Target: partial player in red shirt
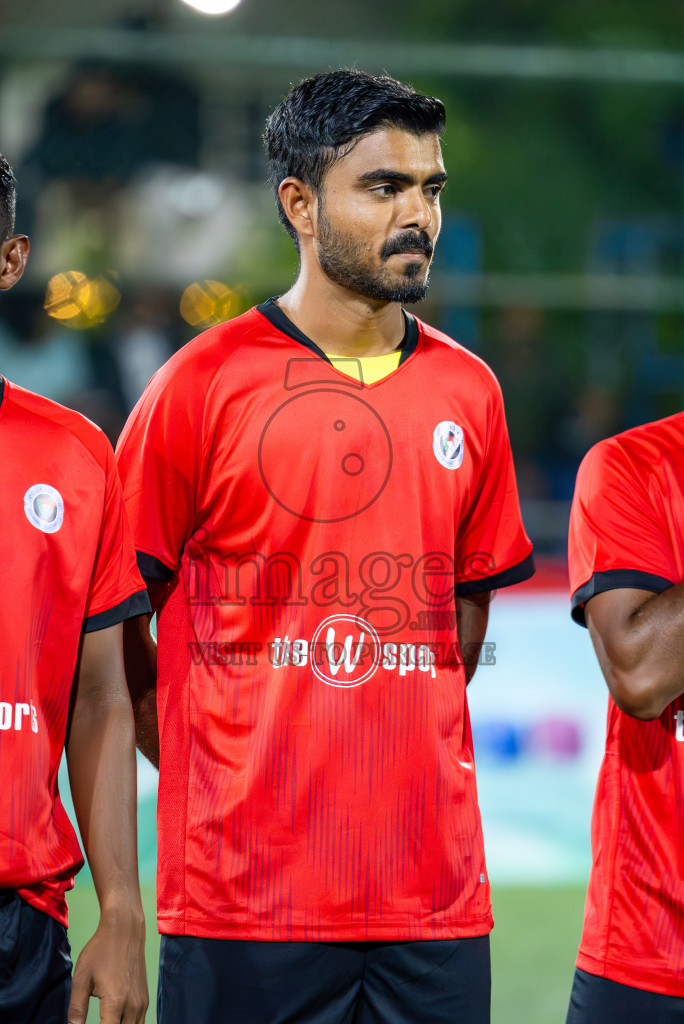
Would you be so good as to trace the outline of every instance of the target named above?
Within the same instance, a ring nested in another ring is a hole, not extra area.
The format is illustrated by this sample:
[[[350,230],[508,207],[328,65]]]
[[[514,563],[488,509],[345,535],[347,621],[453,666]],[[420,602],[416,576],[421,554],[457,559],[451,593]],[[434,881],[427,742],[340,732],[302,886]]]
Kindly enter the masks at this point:
[[[3,1024],[85,1024],[90,996],[99,997],[102,1024],[142,1024],[148,1002],[144,955],[144,922],[138,885],[135,811],[136,791],[134,721],[123,669],[122,621],[149,611],[149,602],[137,567],[111,447],[100,430],[80,415],[21,388],[0,376],[0,490],[3,502],[3,556],[0,568],[0,746],[3,775],[0,799],[0,1018]],[[74,807],[100,904],[99,926],[77,960],[72,983],[65,896],[84,860],[59,796],[56,777],[65,746]],[[16,187],[9,163],[0,155],[0,290],[11,288],[21,276],[30,250],[27,237],[13,234]]]
[[[119,467],[141,567],[158,610],[158,659],[148,635],[130,630],[130,674],[140,746],[160,768],[158,816],[158,917],[162,938],[159,1011],[161,1024],[219,1021],[226,1006],[241,1024],[370,1021],[488,1022],[490,901],[478,806],[466,691],[485,632],[491,592],[532,575],[531,546],[522,526],[500,390],[489,368],[454,341],[401,309],[425,296],[431,259],[440,227],[440,195],[446,179],[439,138],[444,122],[443,104],[394,80],[344,70],[310,78],[293,89],[267,122],[266,145],[281,219],[299,250],[300,270],[291,290],[196,338],[158,372],[130,417],[119,446]]]
[[[684,412],[638,427],[596,445],[585,458],[579,471],[570,524],[569,552],[573,618],[588,628],[610,693],[606,747],[597,787],[592,820],[593,863],[567,1024],[604,1024],[605,1020],[631,1024],[684,1022],[684,669]]]

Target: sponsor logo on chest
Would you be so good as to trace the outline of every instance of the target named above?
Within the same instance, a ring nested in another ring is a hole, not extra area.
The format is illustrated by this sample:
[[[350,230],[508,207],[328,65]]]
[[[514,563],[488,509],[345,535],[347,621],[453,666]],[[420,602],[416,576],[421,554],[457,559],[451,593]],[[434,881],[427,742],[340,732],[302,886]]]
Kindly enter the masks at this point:
[[[379,668],[386,671],[395,671],[401,676],[417,671],[435,676],[435,655],[430,646],[391,642],[381,642],[377,632],[367,620],[355,615],[336,615],[322,620],[310,641],[302,638],[290,640],[288,636],[275,638],[269,646],[271,664],[277,669],[287,666],[301,667],[309,665],[315,676],[326,685],[339,688],[350,688],[360,686],[371,678]]]

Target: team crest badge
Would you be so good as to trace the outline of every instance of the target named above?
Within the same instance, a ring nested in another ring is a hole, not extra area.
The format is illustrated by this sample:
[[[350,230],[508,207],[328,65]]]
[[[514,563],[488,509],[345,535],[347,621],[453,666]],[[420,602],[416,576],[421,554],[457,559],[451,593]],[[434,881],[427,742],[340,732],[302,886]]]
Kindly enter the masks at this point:
[[[451,421],[442,421],[436,427],[433,434],[433,451],[438,461],[447,469],[456,469],[460,467],[464,457],[464,437],[462,428]]]
[[[64,516],[64,505],[62,497],[57,489],[47,484],[36,484],[29,488],[24,496],[24,510],[28,520],[37,529],[47,534],[55,533],[61,528]]]

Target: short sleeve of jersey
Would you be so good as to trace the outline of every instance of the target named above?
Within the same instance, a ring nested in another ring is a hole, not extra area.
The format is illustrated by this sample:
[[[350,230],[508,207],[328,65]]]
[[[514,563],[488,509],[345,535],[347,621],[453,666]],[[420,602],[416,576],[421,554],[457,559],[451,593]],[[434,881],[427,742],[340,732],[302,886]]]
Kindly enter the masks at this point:
[[[117,446],[117,458],[128,518],[132,529],[139,567],[144,576],[165,581],[170,581],[178,566],[181,554],[195,517],[195,469],[197,461],[193,420],[189,406],[189,397],[177,394],[181,383],[164,366],[151,381],[129,418]]]
[[[484,592],[524,581],[534,574],[534,565],[531,543],[525,532],[522,523],[516,482],[501,393],[498,383],[492,374],[487,429],[475,498],[467,517],[458,528],[455,556],[455,593],[459,596]]]
[[[148,596],[142,579],[136,565],[135,554],[130,528],[125,515],[122,491],[111,446],[107,442],[106,449],[104,504],[99,536],[89,591],[86,602],[83,632],[92,632],[115,624],[133,616],[148,612],[150,608]]]
[[[585,626],[584,606],[591,597],[607,590],[623,588],[641,589],[659,593],[673,585],[677,577],[671,542],[662,529],[648,491],[647,476],[643,467],[635,464],[619,439],[610,439],[596,445],[585,457],[579,469],[571,512],[569,534],[569,567],[573,619]]]

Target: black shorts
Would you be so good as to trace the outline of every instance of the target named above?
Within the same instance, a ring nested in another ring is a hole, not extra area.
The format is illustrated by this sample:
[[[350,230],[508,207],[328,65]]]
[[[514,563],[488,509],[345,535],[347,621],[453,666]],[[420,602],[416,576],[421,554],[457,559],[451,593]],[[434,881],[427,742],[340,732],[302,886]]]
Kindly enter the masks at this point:
[[[488,936],[458,940],[406,942],[358,942],[316,943],[241,941],[162,935],[158,995],[158,1024],[293,1024],[472,1024],[490,1024],[490,960]]]
[[[618,983],[577,969],[575,975],[566,1024],[684,1024],[684,997],[674,997]]]
[[[4,1024],[65,1024],[70,996],[72,962],[66,929],[53,918],[28,904],[12,890],[0,890],[0,1021]]]

